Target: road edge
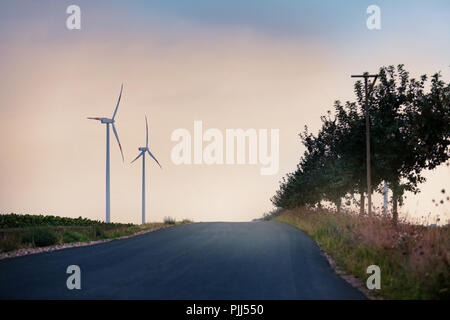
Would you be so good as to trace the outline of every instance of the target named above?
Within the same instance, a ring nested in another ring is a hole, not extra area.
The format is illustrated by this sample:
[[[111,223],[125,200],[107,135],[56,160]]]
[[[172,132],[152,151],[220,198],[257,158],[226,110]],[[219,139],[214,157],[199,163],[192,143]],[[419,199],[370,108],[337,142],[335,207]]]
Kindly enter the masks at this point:
[[[282,221],[276,221],[293,227],[300,231],[313,240],[320,250],[321,254],[325,257],[330,267],[336,275],[337,275],[359,291],[369,300],[384,300],[382,297],[376,296],[371,293],[364,285],[360,278],[348,273],[343,270],[337,265],[335,260],[329,253],[325,251],[319,243],[305,232],[296,226],[290,224]]]
[[[313,239],[319,248],[322,254],[327,260],[331,268],[335,273],[337,275],[343,279],[353,287],[359,291],[367,298],[371,300],[385,300],[381,297],[378,297],[372,294],[369,289],[366,288],[360,278],[346,272],[339,268],[336,263],[333,257],[321,247],[319,243],[318,243]]]

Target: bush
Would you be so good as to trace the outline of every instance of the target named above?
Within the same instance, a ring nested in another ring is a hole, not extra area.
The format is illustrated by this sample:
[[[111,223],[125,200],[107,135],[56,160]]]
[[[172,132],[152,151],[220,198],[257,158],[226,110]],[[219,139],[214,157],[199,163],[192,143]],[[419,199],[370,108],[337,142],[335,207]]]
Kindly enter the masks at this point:
[[[283,212],[285,211],[285,210],[281,208],[277,208],[263,214],[263,219],[264,221],[268,221],[273,219],[277,217]]]
[[[91,226],[62,226],[54,227],[38,226],[0,230],[0,252],[4,252],[24,248],[28,248],[48,246],[60,243],[65,243],[89,241],[127,236],[146,229],[161,226],[161,223],[150,224],[145,227],[130,224],[126,224],[106,225],[106,224]]]
[[[83,240],[85,238],[83,234],[79,232],[66,230],[63,234],[62,236],[62,240],[64,243],[73,242],[79,242]]]
[[[53,245],[58,243],[59,238],[55,231],[50,228],[33,228],[26,231],[22,236],[22,243],[32,243],[34,246],[39,247],[48,246]]]
[[[11,228],[35,227],[40,226],[95,226],[99,225],[108,226],[130,226],[133,224],[107,223],[96,220],[92,220],[85,218],[80,217],[76,218],[71,218],[48,215],[48,216],[41,215],[17,214],[12,213],[10,214],[0,214],[0,229]]]
[[[163,221],[164,221],[164,224],[168,224],[172,225],[176,223],[176,222],[175,218],[171,218],[169,215],[169,217],[165,217]]]
[[[17,249],[21,248],[20,247],[21,242],[20,241],[20,236],[19,239],[16,235],[12,234],[14,235],[8,235],[3,238],[0,242],[0,252],[5,252]]]
[[[95,237],[97,238],[101,238],[105,237],[105,233],[104,229],[99,226],[95,226]]]

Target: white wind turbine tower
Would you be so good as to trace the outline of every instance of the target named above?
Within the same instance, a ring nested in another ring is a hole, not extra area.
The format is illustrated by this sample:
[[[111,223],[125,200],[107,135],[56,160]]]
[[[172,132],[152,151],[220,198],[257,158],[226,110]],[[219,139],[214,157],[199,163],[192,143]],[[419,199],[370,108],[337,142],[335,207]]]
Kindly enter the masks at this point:
[[[155,157],[150,151],[148,147],[148,128],[147,117],[145,117],[146,123],[146,146],[144,147],[139,147],[138,150],[141,151],[139,155],[130,163],[132,163],[142,156],[142,224],[145,224],[145,154],[147,151],[151,158],[153,158],[160,167],[162,169],[161,165]]]
[[[123,88],[123,84],[122,84],[117,104],[113,114],[112,118],[108,118],[88,117],[88,119],[101,121],[102,124],[106,124],[106,222],[109,223],[110,221],[110,151],[109,144],[110,146],[109,139],[110,141],[109,134],[109,128],[111,123],[112,128],[121,152],[123,162],[124,158],[121,145],[119,139],[115,126],[114,127],[115,120],[114,120],[118,109],[121,98]]]

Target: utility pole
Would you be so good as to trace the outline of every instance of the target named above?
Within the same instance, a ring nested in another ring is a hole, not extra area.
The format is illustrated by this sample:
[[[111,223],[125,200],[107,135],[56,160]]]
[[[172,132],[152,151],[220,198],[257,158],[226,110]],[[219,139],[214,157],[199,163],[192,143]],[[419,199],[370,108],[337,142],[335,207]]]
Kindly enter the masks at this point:
[[[364,78],[365,88],[365,111],[366,133],[366,156],[367,178],[367,184],[368,206],[368,214],[371,215],[371,210],[372,206],[371,199],[371,170],[370,147],[370,133],[369,110],[369,96],[372,92],[375,83],[379,75],[371,75],[366,72],[362,75],[351,75],[352,78]],[[371,84],[370,91],[368,87],[369,83],[369,78],[374,78]]]
[[[385,180],[384,183],[384,203],[383,210],[384,216],[386,216],[387,218],[388,212],[388,184]]]

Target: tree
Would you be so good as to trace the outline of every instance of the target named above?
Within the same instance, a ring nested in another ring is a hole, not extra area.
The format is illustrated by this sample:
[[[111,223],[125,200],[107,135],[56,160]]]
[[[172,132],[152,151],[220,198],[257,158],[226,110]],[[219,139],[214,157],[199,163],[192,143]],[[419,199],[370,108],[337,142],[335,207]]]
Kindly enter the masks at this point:
[[[372,173],[371,177],[373,186],[377,187],[383,180],[389,182],[392,192],[393,214],[393,222],[398,223],[398,204],[402,205],[404,191],[419,192],[418,185],[426,180],[421,174],[424,169],[432,169],[449,159],[450,131],[450,85],[442,81],[439,73],[433,74],[428,94],[424,89],[428,78],[425,74],[418,80],[409,78],[409,74],[404,69],[402,64],[396,68],[392,66],[380,68],[380,82],[374,89],[373,98],[369,100],[369,115],[371,142]],[[306,149],[294,173],[290,173],[280,183],[280,188],[271,200],[277,207],[292,208],[298,206],[319,206],[322,200],[333,201],[339,212],[342,198],[348,194],[359,193],[361,197],[360,212],[364,213],[364,193],[366,189],[365,122],[364,98],[361,81],[357,81],[355,85],[356,102],[347,102],[344,106],[337,100],[334,105],[335,113],[332,118],[330,110],[327,115],[321,118],[323,125],[316,136],[308,132],[307,126],[300,136],[302,142]]]
[[[409,191],[415,193],[419,192],[418,185],[426,180],[420,173],[425,169],[432,169],[449,158],[448,146],[449,142],[449,101],[448,89],[439,78],[439,74],[434,74],[430,93],[425,93],[424,88],[427,77],[423,74],[419,81],[409,78],[409,74],[404,70],[403,65],[399,65],[396,70],[393,66],[380,68],[380,84],[375,88],[374,97],[370,105],[371,139],[374,151],[373,162],[377,164],[375,171],[383,180],[388,181],[392,190],[393,220],[397,224],[398,216],[398,204],[402,204],[404,192]]]

